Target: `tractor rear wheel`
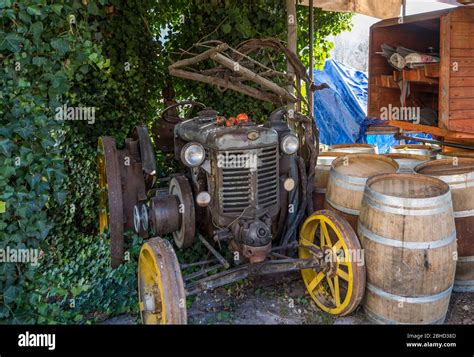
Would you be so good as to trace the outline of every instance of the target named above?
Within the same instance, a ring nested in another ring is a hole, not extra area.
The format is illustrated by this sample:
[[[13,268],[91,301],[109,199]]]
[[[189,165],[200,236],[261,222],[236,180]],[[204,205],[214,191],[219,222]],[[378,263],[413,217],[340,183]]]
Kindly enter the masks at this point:
[[[98,153],[97,160],[99,179],[99,188],[100,192],[99,201],[99,233],[102,234],[109,232],[110,236],[110,240],[111,266],[115,268],[122,263],[124,251],[124,225],[123,202],[121,178],[119,163],[119,158],[115,141],[112,137],[100,137],[98,143]]]

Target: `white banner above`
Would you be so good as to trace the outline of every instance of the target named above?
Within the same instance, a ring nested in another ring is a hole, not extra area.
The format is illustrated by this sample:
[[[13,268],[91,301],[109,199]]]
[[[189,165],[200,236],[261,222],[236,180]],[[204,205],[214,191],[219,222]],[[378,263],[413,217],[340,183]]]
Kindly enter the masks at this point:
[[[392,18],[400,16],[400,12],[402,0],[382,0],[384,1],[376,0],[313,0],[314,7],[320,8],[326,11],[349,12],[357,13],[382,19]],[[298,4],[306,6],[309,6],[309,0],[298,0]]]

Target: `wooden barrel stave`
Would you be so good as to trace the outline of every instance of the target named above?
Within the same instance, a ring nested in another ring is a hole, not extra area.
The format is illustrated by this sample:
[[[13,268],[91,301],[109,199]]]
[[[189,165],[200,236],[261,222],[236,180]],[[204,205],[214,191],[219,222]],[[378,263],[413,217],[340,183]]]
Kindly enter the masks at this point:
[[[342,215],[351,225],[357,231],[357,223],[366,181],[371,176],[382,173],[395,173],[398,169],[398,164],[392,159],[380,155],[372,154],[348,154],[334,160],[331,168],[327,186],[326,195],[325,208],[336,211]]]
[[[317,164],[315,170],[314,184],[313,193],[313,207],[315,211],[324,209],[324,205],[326,193],[330,170],[332,163],[337,157],[346,155],[346,153],[340,152],[323,152],[318,155]]]
[[[454,157],[445,159],[439,159],[433,162],[419,165],[415,169],[418,173],[435,177],[445,182],[450,186],[452,197],[458,244],[458,258],[455,281],[453,290],[457,292],[474,292],[474,158],[467,158]]]

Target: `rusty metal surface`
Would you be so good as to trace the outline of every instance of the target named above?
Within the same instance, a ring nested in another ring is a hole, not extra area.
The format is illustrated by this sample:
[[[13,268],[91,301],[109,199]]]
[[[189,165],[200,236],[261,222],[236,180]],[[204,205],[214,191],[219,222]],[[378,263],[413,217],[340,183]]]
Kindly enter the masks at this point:
[[[146,189],[151,189],[154,185],[156,181],[156,159],[154,149],[149,135],[146,126],[143,125],[134,127],[132,134],[132,138],[138,142],[140,157],[141,164],[143,173],[145,178]]]
[[[317,192],[313,191],[312,195],[313,197],[313,207],[315,211],[324,209],[325,195],[325,193]]]
[[[115,268],[119,266],[123,261],[124,243],[124,225],[123,202],[119,161],[119,157],[114,138],[108,137],[102,137],[103,148],[103,152],[105,163],[107,190],[107,204],[110,240],[111,266]]]
[[[164,89],[164,98],[166,107],[163,111],[159,119],[154,122],[152,126],[152,131],[156,148],[166,153],[173,153],[175,148],[174,135],[174,129],[175,125],[190,118],[196,108],[204,109],[205,105],[199,102],[193,101],[176,102],[174,99],[174,92],[170,87],[168,90]],[[186,105],[190,105],[190,107],[184,116],[179,116],[179,108]]]
[[[197,234],[199,239],[205,246],[214,256],[224,268],[228,269],[230,266],[229,262],[215,249],[212,246],[201,234]]]
[[[220,213],[215,218],[215,222],[221,226],[227,226],[239,216],[254,217],[259,217],[266,213],[274,218],[279,212],[279,198],[278,155],[278,147],[276,145],[258,149],[220,152],[211,152],[212,163],[211,163],[213,171],[217,173],[210,185],[212,195],[215,199],[211,201],[211,211]],[[248,168],[242,168],[238,169],[221,167],[218,166],[218,155],[225,155],[226,153],[232,155],[254,155],[258,160],[258,165],[256,169]]]
[[[252,276],[274,274],[294,271],[298,271],[302,269],[311,268],[319,270],[320,266],[319,262],[313,259],[279,259],[275,260],[267,260],[263,262],[254,264],[244,264],[196,281],[191,282],[185,286],[186,295],[194,295],[206,290],[214,289]]]
[[[181,225],[181,216],[179,213],[179,203],[176,196],[167,194],[165,195],[155,196],[150,199],[150,223],[153,234],[158,235],[163,235],[171,233],[179,229]]]
[[[253,264],[259,263],[265,260],[268,255],[271,251],[271,243],[268,244],[264,246],[251,246],[243,244],[242,247],[242,251],[244,256],[249,259],[250,263]]]
[[[133,219],[134,215],[133,214],[134,206],[141,202],[147,201],[147,197],[145,183],[140,157],[138,142],[130,138],[126,138],[125,148],[122,150],[118,150],[118,159],[120,171],[123,200],[123,210],[125,219],[124,222],[126,230],[134,229]]]
[[[134,230],[134,207],[147,201],[147,193],[144,173],[141,158],[139,141],[132,138],[126,138],[124,149],[118,150],[114,139],[110,137],[101,137],[103,145],[103,155],[99,150],[99,155],[98,160],[101,160],[101,154],[105,162],[107,198],[108,223],[110,235],[111,263],[112,267],[117,267],[123,262],[124,240],[124,232],[127,230]],[[148,235],[146,230],[140,229],[140,235],[146,239]]]

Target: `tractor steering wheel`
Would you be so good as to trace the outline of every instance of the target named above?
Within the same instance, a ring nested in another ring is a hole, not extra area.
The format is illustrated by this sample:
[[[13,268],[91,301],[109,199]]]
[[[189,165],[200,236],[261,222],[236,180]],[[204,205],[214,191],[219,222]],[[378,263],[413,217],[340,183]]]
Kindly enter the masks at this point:
[[[205,105],[197,101],[187,100],[188,101],[183,101],[169,106],[165,108],[161,115],[161,119],[173,125],[178,123],[182,121],[190,119],[195,108],[197,107],[201,109],[205,109],[206,107]],[[190,105],[191,106],[184,116],[182,117],[175,115],[168,116],[167,113],[173,109],[181,107],[186,105]]]

